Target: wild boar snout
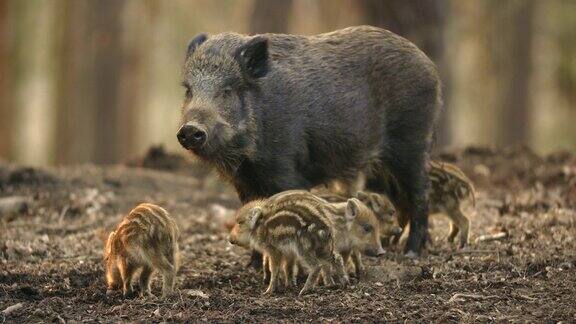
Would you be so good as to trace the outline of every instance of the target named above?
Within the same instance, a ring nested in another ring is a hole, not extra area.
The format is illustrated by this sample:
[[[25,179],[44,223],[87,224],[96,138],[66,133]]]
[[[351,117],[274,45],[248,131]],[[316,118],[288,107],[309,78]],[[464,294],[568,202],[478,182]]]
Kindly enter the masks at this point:
[[[381,246],[377,248],[372,248],[366,249],[365,254],[369,256],[375,257],[379,257],[384,255],[386,252]]]
[[[206,143],[207,137],[207,133],[202,126],[196,125],[192,123],[186,123],[182,125],[178,131],[177,136],[179,142],[185,149],[189,150],[202,147]]]

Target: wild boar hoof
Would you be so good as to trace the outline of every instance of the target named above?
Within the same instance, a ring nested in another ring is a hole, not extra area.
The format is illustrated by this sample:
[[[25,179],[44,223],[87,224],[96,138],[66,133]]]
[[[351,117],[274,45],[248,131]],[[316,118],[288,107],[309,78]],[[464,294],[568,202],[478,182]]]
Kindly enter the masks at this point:
[[[418,253],[415,252],[411,250],[407,251],[409,252],[406,252],[404,256],[410,259],[417,259],[419,257]]]

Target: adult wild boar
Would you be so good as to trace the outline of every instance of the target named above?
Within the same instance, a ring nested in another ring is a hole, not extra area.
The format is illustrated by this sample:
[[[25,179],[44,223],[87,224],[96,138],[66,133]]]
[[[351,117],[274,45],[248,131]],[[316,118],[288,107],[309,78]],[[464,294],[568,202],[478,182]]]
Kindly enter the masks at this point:
[[[386,30],[361,25],[314,36],[267,34],[251,36],[229,33],[196,36],[189,44],[183,71],[183,85],[186,91],[182,112],[182,124],[177,136],[181,145],[215,168],[234,185],[243,203],[290,189],[306,189],[333,181],[353,181],[361,174],[366,175],[366,188],[371,191],[387,193],[401,213],[410,219],[410,232],[406,247],[407,254],[418,255],[426,240],[427,226],[427,203],[425,194],[428,183],[425,166],[436,116],[441,104],[441,86],[435,64],[412,43]]]

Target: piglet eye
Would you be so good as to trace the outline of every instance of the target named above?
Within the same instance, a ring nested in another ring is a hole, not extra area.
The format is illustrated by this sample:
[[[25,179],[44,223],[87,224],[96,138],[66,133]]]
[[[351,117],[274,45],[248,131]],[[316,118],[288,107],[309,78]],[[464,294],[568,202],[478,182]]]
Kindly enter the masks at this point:
[[[364,224],[363,226],[363,230],[368,233],[371,232],[372,232],[373,228],[370,224]]]
[[[232,89],[230,88],[224,88],[222,91],[222,96],[226,98],[232,95]]]

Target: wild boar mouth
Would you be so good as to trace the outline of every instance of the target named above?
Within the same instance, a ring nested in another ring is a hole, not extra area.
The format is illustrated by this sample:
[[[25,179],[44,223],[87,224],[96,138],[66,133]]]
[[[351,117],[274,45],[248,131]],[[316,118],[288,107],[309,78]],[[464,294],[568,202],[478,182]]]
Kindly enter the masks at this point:
[[[228,173],[236,171],[247,156],[247,150],[248,144],[242,135],[237,135],[225,142],[223,142],[215,138],[206,142],[203,146],[189,149],[190,153],[191,152],[202,160],[214,166],[221,171]]]

